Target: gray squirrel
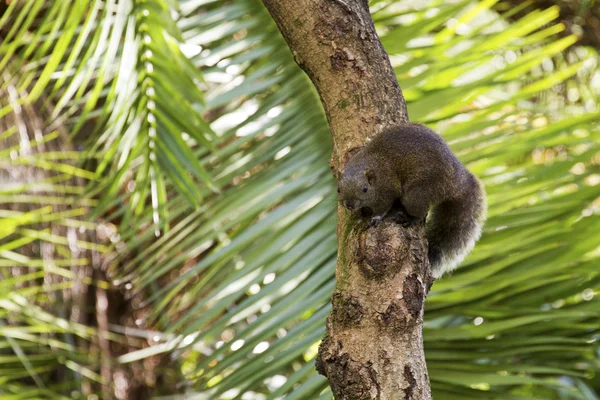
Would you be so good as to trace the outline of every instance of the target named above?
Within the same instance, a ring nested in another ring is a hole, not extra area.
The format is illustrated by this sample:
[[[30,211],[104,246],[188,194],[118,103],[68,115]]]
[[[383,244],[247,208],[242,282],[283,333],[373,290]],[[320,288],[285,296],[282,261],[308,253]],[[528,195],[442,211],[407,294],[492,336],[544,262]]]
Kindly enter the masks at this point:
[[[395,215],[404,215],[413,220],[426,219],[426,235],[429,245],[428,255],[433,275],[436,279],[454,269],[473,248],[480,236],[487,209],[485,192],[482,184],[455,156],[441,137],[434,131],[423,125],[408,123],[393,127],[377,135],[350,159],[343,169],[338,188],[339,200],[349,211],[371,213],[370,226],[379,223],[392,208],[400,208],[401,212]]]

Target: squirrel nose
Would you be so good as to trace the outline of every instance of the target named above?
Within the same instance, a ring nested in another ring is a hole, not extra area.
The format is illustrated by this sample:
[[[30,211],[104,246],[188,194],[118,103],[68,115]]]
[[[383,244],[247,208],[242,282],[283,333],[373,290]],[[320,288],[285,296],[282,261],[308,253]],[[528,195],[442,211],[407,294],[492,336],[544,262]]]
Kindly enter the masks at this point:
[[[353,201],[349,200],[345,200],[344,203],[344,205],[347,209],[352,210],[353,210],[355,205]]]

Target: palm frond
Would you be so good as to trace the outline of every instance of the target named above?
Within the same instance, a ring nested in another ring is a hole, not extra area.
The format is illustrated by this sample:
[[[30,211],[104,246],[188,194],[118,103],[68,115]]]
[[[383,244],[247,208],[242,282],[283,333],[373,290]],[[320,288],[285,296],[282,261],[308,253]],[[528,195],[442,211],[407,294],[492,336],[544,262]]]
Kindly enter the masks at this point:
[[[574,42],[573,37],[551,42],[555,28],[546,26],[557,17],[556,8],[534,13],[510,26],[490,9],[492,1],[473,9],[473,3],[463,2],[416,12],[393,3],[378,2],[374,16],[407,98],[411,119],[435,124],[470,168],[483,178],[489,195],[490,215],[484,238],[462,268],[451,278],[436,283],[427,304],[425,338],[433,388],[441,398],[504,398],[534,395],[527,387],[540,388],[551,396],[581,396],[579,388],[556,377],[581,375],[596,366],[580,362],[594,353],[590,341],[597,333],[593,294],[598,289],[593,233],[600,221],[589,211],[598,191],[586,181],[598,171],[592,159],[598,148],[597,113],[558,119],[525,101],[575,75],[581,66],[575,64],[542,76],[528,75],[529,82],[521,83],[521,77]],[[232,6],[219,3],[187,8],[180,23],[185,38],[212,51],[194,62],[204,68],[205,78],[214,88],[207,93],[208,105],[224,107],[213,126],[221,135],[225,151],[208,160],[224,195],[209,199],[205,208],[192,213],[175,198],[169,202],[170,215],[179,223],[157,243],[141,253],[125,267],[135,288],[149,290],[154,316],[169,332],[180,332],[183,348],[178,351],[189,378],[210,397],[255,392],[269,393],[268,382],[275,376],[288,376],[292,383],[272,392],[270,398],[285,394],[309,399],[326,387],[324,379],[316,377],[310,365],[327,314],[335,263],[335,188],[327,166],[329,140],[316,95],[293,62],[261,6],[250,1]],[[199,354],[191,349],[197,342],[214,349],[211,354]],[[581,163],[586,166],[586,173],[574,176],[569,170]],[[134,238],[130,248],[139,248],[146,238]],[[541,148],[552,160],[540,162],[538,155]],[[531,337],[539,338],[546,346],[533,346]],[[455,26],[444,25],[454,15],[458,21]],[[583,261],[579,255],[587,253],[593,258]]]
[[[213,149],[214,133],[200,115],[205,108],[202,90],[202,76],[187,57],[202,50],[197,46],[183,46],[181,33],[174,21],[172,4],[164,0],[143,1],[79,0],[73,6],[69,0],[49,2],[37,1],[14,1],[6,11],[0,28],[11,26],[0,48],[0,66],[6,65],[12,57],[22,57],[22,65],[16,86],[19,91],[28,90],[27,102],[32,103],[45,94],[47,105],[52,104],[52,111],[46,125],[65,124],[70,134],[79,141],[87,140],[87,157],[99,180],[89,188],[92,194],[100,194],[101,200],[96,207],[96,214],[103,213],[118,194],[127,193],[128,199],[124,223],[128,223],[151,203],[157,232],[166,230],[166,194],[168,185],[172,185],[193,205],[198,206],[203,198],[198,188],[199,182],[216,191],[206,171],[191,152],[193,147]],[[102,179],[110,174],[113,179]]]
[[[99,334],[98,329],[90,325],[89,293],[92,287],[108,288],[108,283],[95,279],[92,270],[105,248],[96,238],[97,224],[83,221],[93,201],[81,201],[87,179],[93,178],[93,174],[76,166],[79,153],[70,148],[63,125],[50,130],[45,124],[44,116],[38,108],[24,100],[29,94],[16,86],[15,65],[11,62],[6,67],[0,79],[0,107],[11,107],[11,111],[0,118],[0,228],[0,346],[1,398],[66,398],[61,394],[80,391],[83,384],[100,383],[104,380],[99,375],[101,357],[92,350]],[[108,339],[118,341],[118,335],[111,334]],[[52,377],[61,376],[59,385]]]
[[[14,168],[45,171],[41,178],[1,187],[0,202],[29,209],[0,211],[0,266],[26,265],[34,269],[0,283],[21,288],[15,296],[0,300],[7,318],[20,321],[17,330],[0,328],[9,367],[18,366],[10,382],[12,392],[52,397],[96,376],[100,365],[79,352],[96,333],[71,322],[61,338],[64,316],[29,315],[31,299],[52,295],[78,277],[70,271],[89,260],[72,256],[70,236],[39,228],[39,224],[61,225],[61,229],[95,229],[95,224],[80,219],[89,210],[120,227],[108,249],[84,239],[75,242],[81,250],[106,252],[111,275],[135,300],[143,299],[146,313],[136,329],[112,325],[113,335],[136,335],[148,345],[117,358],[122,365],[169,352],[187,398],[332,398],[325,379],[315,374],[313,362],[329,308],[336,264],[335,187],[327,162],[331,149],[326,120],[314,89],[295,63],[260,1],[186,0],[176,4],[165,1],[78,1],[77,6],[37,1],[12,1],[0,20],[0,63],[20,69],[1,85],[11,103],[0,105],[0,138],[14,141],[0,152],[0,161]],[[576,38],[555,36],[565,28],[556,22],[557,8],[533,12],[509,24],[505,18],[519,13],[519,6],[501,15],[492,9],[495,1],[429,2],[418,6],[406,1],[375,0],[370,3],[376,25],[405,94],[412,120],[424,122],[441,132],[458,155],[484,182],[488,193],[489,219],[481,242],[457,272],[435,284],[426,305],[424,339],[434,396],[446,399],[594,399],[589,377],[600,368],[597,355],[598,322],[598,208],[600,112],[593,108],[600,96],[589,89],[565,108],[556,87],[571,87],[593,73],[598,54],[576,50],[577,57],[564,60]],[[66,386],[42,387],[37,383],[57,361],[45,349],[52,344],[74,354]],[[29,113],[35,99],[49,117],[38,122],[45,134],[15,141],[20,136],[19,106]],[[77,143],[85,138],[86,156],[71,148],[26,154],[25,149],[60,139],[63,126]],[[52,262],[23,254],[23,248],[39,241],[63,250]],[[49,330],[57,342],[45,343],[28,326]],[[50,275],[63,277],[48,287],[27,283]],[[166,398],[182,398],[171,390]],[[35,336],[16,337],[15,331]]]

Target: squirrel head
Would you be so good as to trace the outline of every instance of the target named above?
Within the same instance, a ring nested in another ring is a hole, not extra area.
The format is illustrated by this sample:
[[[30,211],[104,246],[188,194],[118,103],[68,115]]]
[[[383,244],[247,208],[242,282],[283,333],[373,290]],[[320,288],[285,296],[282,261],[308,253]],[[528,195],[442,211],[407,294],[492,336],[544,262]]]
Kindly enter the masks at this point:
[[[349,168],[344,169],[338,185],[338,198],[342,205],[351,211],[357,211],[363,208],[369,208],[373,213],[373,206],[379,202],[379,195],[376,189],[377,179],[375,172],[368,168]]]

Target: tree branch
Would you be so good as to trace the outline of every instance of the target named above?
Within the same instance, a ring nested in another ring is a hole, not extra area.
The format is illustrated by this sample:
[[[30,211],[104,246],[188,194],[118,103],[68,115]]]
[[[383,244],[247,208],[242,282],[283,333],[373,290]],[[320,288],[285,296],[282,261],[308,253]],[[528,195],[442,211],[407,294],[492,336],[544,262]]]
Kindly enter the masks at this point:
[[[316,369],[328,378],[335,397],[339,399],[411,399],[428,400],[431,396],[422,343],[422,317],[424,300],[432,281],[429,270],[423,225],[406,227],[387,221],[369,228],[364,221],[352,218],[341,206],[338,210],[338,262],[336,272],[336,288],[332,296],[333,310],[327,321],[327,331],[319,350]],[[334,146],[330,164],[336,179],[352,154],[363,146],[367,140],[387,128],[408,121],[406,105],[389,60],[377,36],[366,0],[263,0],[290,48],[298,64],[308,75],[318,91],[329,122]]]

